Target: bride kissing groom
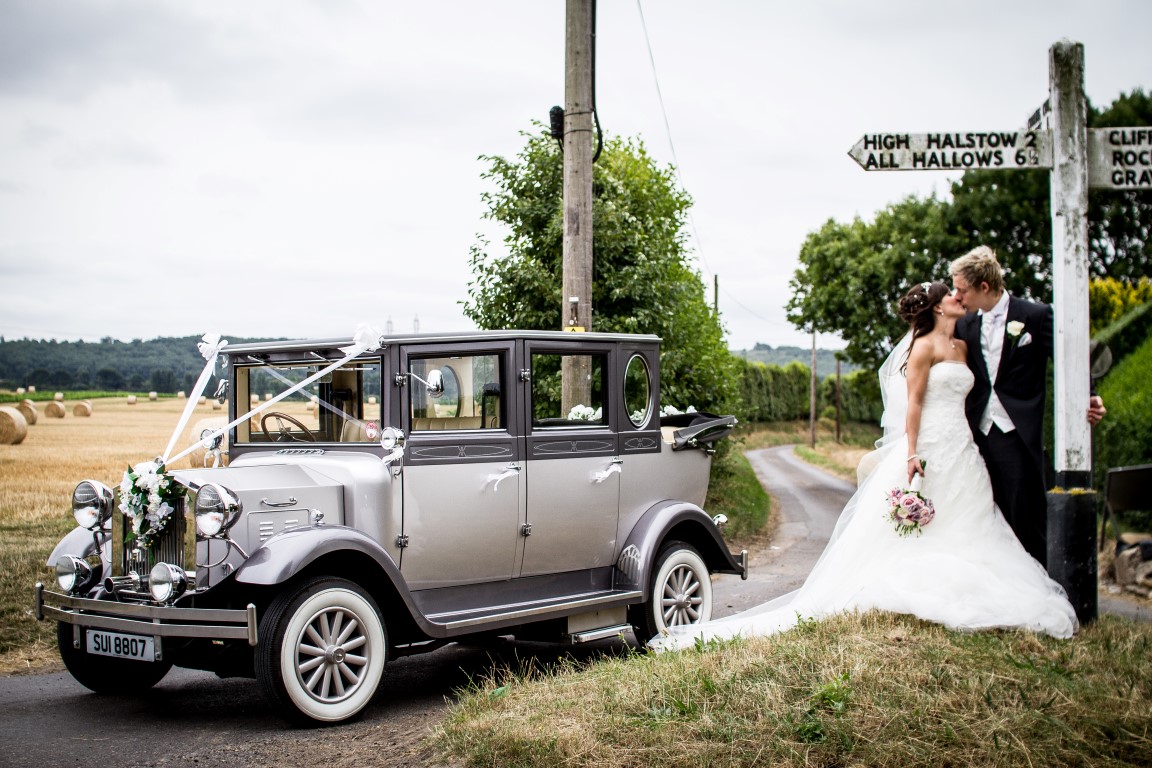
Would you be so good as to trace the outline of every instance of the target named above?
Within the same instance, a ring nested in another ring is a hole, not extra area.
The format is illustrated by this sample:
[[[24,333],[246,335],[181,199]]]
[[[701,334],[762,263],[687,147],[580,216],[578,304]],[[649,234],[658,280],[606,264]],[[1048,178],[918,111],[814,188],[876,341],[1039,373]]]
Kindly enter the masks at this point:
[[[1072,636],[1079,624],[1064,591],[1045,571],[1046,496],[1043,482],[1041,436],[1047,362],[1052,350],[1052,307],[1008,296],[994,251],[982,245],[951,263],[954,292],[943,281],[915,284],[899,302],[899,315],[910,327],[880,370],[886,435],[861,463],[871,468],[842,512],[824,552],[800,589],[743,612],[701,624],[676,627],[648,642],[657,651],[694,646],[697,639],[774,634],[796,625],[800,619],[874,609],[909,614],[956,629],[1022,628],[1064,638]],[[915,480],[922,483],[917,495],[932,502],[936,515],[912,535],[898,535],[892,524],[892,499]],[[1094,424],[1104,415],[1103,404],[1095,396],[1087,413]]]

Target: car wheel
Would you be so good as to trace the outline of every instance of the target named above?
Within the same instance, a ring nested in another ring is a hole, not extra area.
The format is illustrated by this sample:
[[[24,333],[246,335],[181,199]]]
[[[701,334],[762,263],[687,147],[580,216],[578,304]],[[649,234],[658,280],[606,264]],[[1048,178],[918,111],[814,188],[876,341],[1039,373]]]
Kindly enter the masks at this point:
[[[640,643],[645,643],[669,627],[696,624],[710,620],[712,612],[712,586],[709,572],[706,565],[695,548],[685,542],[671,541],[661,548],[652,569],[647,601],[630,607],[629,619]]]
[[[150,689],[160,681],[172,667],[171,662],[149,662],[103,656],[89,653],[84,646],[84,630],[81,630],[81,648],[75,648],[73,644],[74,632],[73,625],[65,622],[57,622],[57,642],[62,661],[69,672],[80,684],[99,694],[134,694]]]
[[[374,600],[360,587],[344,579],[320,577],[308,580],[282,594],[273,601],[260,624],[260,639],[255,662],[257,679],[265,696],[281,716],[292,722],[306,724],[343,722],[358,714],[370,701],[376,692],[387,657],[387,638],[384,624]]]

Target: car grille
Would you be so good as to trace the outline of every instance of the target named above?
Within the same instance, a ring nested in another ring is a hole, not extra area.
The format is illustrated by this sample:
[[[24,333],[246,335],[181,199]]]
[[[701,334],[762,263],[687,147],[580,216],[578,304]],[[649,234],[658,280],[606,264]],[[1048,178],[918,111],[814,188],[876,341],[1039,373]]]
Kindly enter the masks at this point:
[[[146,589],[149,572],[159,562],[171,563],[187,570],[195,569],[195,529],[188,517],[189,506],[184,495],[178,499],[176,508],[166,529],[154,546],[146,549],[137,545],[135,541],[125,543],[131,532],[131,521],[119,508],[118,493],[112,519],[111,560],[113,581],[135,574],[139,577],[139,593],[122,584],[118,585],[116,590],[118,597],[130,599],[150,599]]]

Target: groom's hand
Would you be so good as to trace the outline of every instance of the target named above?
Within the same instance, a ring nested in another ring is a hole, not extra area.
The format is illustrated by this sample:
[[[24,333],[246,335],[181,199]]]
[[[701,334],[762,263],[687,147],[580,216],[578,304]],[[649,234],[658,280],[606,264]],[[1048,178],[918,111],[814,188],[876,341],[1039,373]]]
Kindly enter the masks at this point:
[[[1107,412],[1101,397],[1097,395],[1093,395],[1090,399],[1090,404],[1087,414],[1088,422],[1093,426],[1100,422]]]

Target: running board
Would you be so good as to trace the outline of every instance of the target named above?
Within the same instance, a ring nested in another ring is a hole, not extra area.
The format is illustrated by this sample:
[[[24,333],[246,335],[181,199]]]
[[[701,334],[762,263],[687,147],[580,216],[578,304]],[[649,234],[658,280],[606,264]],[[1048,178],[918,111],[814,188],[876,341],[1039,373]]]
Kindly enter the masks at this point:
[[[642,601],[643,593],[638,590],[604,590],[529,602],[504,605],[475,610],[467,610],[429,614],[424,618],[451,636],[486,627],[496,628],[581,613],[609,606],[630,604]]]

